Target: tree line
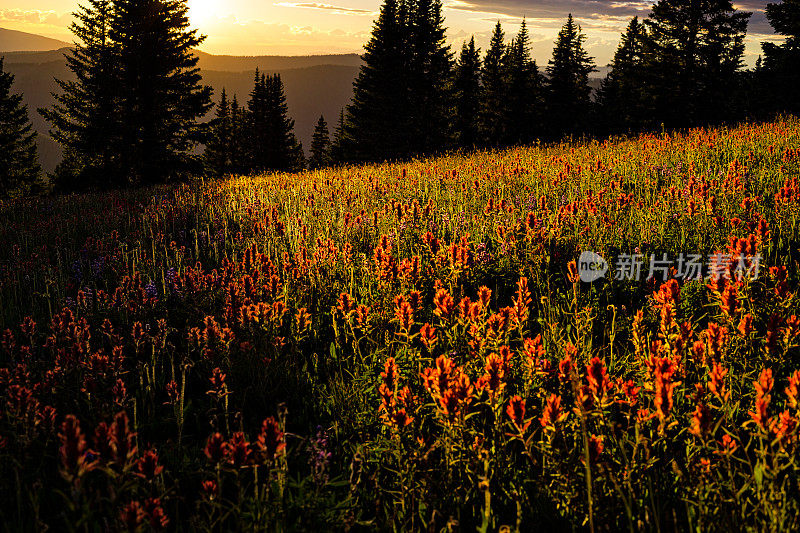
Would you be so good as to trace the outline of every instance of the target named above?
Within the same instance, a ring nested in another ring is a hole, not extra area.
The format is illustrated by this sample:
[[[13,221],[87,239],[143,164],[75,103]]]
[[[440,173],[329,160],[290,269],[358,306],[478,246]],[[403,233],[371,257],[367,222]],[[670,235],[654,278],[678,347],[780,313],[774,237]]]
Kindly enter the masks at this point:
[[[754,69],[743,70],[744,41],[750,14],[736,9],[730,0],[658,0],[645,20],[631,18],[599,89],[595,92],[590,85],[590,75],[597,71],[594,59],[587,54],[583,30],[569,14],[556,39],[551,59],[543,69],[532,59],[530,38],[525,20],[509,43],[498,21],[485,54],[475,47],[474,38],[464,44],[456,59],[444,39],[440,2],[435,0],[385,0],[364,55],[364,65],[356,82],[353,101],[346,111],[341,135],[332,142],[342,160],[375,160],[399,158],[457,148],[496,147],[582,135],[608,135],[716,124],[727,121],[766,118],[782,112],[797,113],[800,109],[797,89],[800,73],[800,0],[788,0],[767,6],[766,15],[777,34],[787,37],[783,44],[763,43],[763,57]]]
[[[87,0],[77,11],[71,29],[77,42],[66,58],[75,81],[59,81],[54,106],[39,111],[51,124],[50,134],[63,147],[63,159],[49,179],[54,189],[64,191],[157,183],[199,174],[220,175],[322,167],[337,163],[399,159],[457,149],[496,147],[583,135],[608,135],[769,117],[780,112],[800,113],[797,89],[800,78],[800,0],[786,0],[766,6],[767,18],[783,43],[762,43],[762,55],[754,69],[743,70],[744,39],[750,14],[736,9],[730,0],[658,0],[645,20],[630,20],[598,91],[590,87],[590,75],[598,69],[585,48],[586,36],[570,14],[557,37],[551,58],[542,69],[531,56],[531,41],[525,20],[509,42],[499,21],[484,54],[470,38],[456,55],[447,43],[441,0],[384,0],[364,52],[351,103],[342,111],[332,136],[323,116],[316,126],[308,160],[292,130],[281,76],[256,72],[253,89],[245,106],[223,90],[210,123],[202,120],[213,107],[211,88],[203,85],[194,50],[205,38],[190,28],[186,0]],[[12,92],[13,79],[0,62],[0,198],[45,190],[36,155],[34,134],[20,96]]]

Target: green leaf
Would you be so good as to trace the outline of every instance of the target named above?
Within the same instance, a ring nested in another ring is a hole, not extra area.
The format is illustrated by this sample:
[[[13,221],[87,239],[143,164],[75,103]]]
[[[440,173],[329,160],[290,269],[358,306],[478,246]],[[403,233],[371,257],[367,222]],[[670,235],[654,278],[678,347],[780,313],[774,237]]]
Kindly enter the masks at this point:
[[[759,490],[761,490],[762,486],[763,479],[764,473],[764,469],[763,464],[759,464],[755,467],[754,474],[755,480]]]

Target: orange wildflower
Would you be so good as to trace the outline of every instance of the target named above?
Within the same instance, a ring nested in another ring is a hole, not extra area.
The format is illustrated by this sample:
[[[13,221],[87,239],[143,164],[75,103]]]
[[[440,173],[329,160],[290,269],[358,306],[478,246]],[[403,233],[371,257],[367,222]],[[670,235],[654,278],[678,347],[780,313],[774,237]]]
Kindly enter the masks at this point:
[[[780,413],[776,420],[772,420],[770,429],[781,445],[785,445],[790,442],[796,440],[797,435],[798,421],[788,410]]]
[[[509,399],[506,411],[507,414],[518,431],[522,434],[531,425],[531,420],[525,421],[525,401],[521,396],[517,395]]]
[[[698,402],[692,416],[691,425],[689,432],[698,437],[702,438],[707,435],[710,429],[712,420],[711,417],[711,411],[707,405]]]
[[[447,291],[447,290],[443,288],[438,290],[434,298],[434,306],[435,304],[434,314],[442,319],[449,320],[452,316],[455,309],[455,303],[451,295]]]
[[[727,401],[730,396],[730,392],[726,390],[725,379],[728,373],[728,370],[718,363],[714,362],[709,375],[710,379],[708,383],[708,387],[709,391],[722,401]]]
[[[767,413],[771,398],[770,393],[773,387],[774,383],[771,369],[763,369],[758,381],[754,381],[754,387],[756,391],[755,410],[749,413],[751,417],[761,429],[767,429],[768,425],[768,415]]]
[[[751,314],[746,314],[741,318],[737,328],[743,337],[747,337],[754,331],[753,322],[753,318]]]
[[[789,383],[785,390],[785,392],[788,398],[790,407],[797,409],[800,404],[800,370],[796,370],[789,378]]]
[[[593,357],[586,367],[588,385],[591,392],[596,398],[601,399],[605,396],[606,391],[613,386],[609,380],[604,362],[597,357]]]
[[[59,457],[61,464],[61,472],[64,477],[69,480],[81,476],[86,472],[91,470],[94,466],[94,462],[88,459],[88,444],[80,428],[80,421],[73,415],[67,415],[64,421],[61,425],[61,429],[58,435],[61,443],[59,450]]]
[[[575,260],[573,260],[568,263],[568,273],[567,278],[570,283],[574,284],[578,282],[580,278],[578,272],[577,264]]]
[[[394,298],[395,307],[395,318],[400,324],[401,329],[407,332],[409,331],[414,323],[414,310],[410,303],[401,294]]]
[[[601,456],[604,450],[604,440],[603,436],[591,435],[589,439],[589,459],[591,464],[597,463]]]
[[[554,428],[555,426],[560,420],[562,416],[561,401],[561,395],[551,394],[548,398],[542,416],[539,420],[543,428]]]
[[[558,366],[560,374],[559,376],[562,380],[569,379],[572,373],[575,369],[574,359],[577,355],[577,348],[570,342],[568,342],[565,351],[566,353],[563,359],[559,362]]]
[[[278,421],[273,417],[268,417],[263,421],[260,433],[255,443],[255,447],[262,459],[268,462],[272,462],[282,455],[285,451],[286,445],[284,432],[280,428]]]
[[[342,312],[347,317],[355,307],[355,303],[351,296],[347,292],[342,292],[339,296],[337,303],[337,309]]]
[[[228,456],[229,450],[229,444],[220,433],[214,433],[208,438],[206,446],[204,449],[204,453],[208,459],[213,464],[219,464]]]
[[[509,347],[505,346],[500,349],[499,353],[493,353],[487,356],[485,367],[484,366],[485,373],[478,381],[476,385],[479,390],[487,389],[491,397],[498,395],[503,391],[506,385],[505,380],[506,375],[510,367],[510,361],[512,356]]]
[[[437,342],[436,329],[427,323],[421,327],[420,332],[420,338],[421,342],[425,345],[429,352],[432,352]]]

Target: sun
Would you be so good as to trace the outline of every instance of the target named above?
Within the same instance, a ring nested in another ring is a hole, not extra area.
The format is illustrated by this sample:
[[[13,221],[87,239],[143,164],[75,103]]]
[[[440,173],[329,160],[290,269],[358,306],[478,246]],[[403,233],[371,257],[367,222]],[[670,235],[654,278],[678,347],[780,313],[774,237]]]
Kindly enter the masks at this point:
[[[208,21],[217,14],[217,0],[188,0],[187,4],[189,9],[189,17],[193,24],[200,24]]]

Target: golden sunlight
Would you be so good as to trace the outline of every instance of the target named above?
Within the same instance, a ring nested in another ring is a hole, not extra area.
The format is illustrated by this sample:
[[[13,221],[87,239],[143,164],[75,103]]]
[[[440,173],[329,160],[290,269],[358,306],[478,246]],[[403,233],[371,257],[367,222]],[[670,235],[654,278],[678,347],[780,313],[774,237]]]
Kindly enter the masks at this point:
[[[206,22],[217,14],[217,6],[218,2],[215,0],[188,0],[189,14],[190,19],[193,24],[196,25]]]

